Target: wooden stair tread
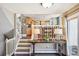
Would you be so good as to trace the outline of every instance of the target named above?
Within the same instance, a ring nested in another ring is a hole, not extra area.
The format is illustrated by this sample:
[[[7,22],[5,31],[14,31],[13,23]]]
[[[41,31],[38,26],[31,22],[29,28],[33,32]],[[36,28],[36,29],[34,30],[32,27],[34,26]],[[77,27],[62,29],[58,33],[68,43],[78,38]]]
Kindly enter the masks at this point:
[[[16,52],[30,52],[30,49],[17,49]]]
[[[30,43],[18,43],[18,45],[33,45]]]
[[[16,47],[31,47],[31,45],[19,45]]]
[[[27,43],[27,41],[19,41],[19,43]]]
[[[15,54],[15,56],[29,56],[29,54]]]
[[[20,39],[20,41],[33,41],[30,39]]]
[[[29,43],[27,39],[22,39],[24,40],[19,40],[19,42],[18,43],[14,54],[17,56],[24,56],[25,55],[26,56],[32,53],[31,46],[32,48],[32,43]]]
[[[29,52],[15,52],[15,54],[29,54],[33,52],[31,51]]]
[[[17,49],[31,49],[31,47],[17,47]]]

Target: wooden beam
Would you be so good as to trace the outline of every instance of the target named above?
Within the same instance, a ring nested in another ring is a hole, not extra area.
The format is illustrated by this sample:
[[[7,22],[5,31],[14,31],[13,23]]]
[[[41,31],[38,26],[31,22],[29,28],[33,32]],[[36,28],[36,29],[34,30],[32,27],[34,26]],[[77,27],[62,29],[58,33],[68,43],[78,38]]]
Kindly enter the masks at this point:
[[[77,13],[78,11],[79,13],[79,4],[78,4],[76,5],[64,13],[63,12],[62,23],[63,29],[63,33],[65,37],[65,41],[67,38],[66,39],[66,34],[65,29],[67,28],[64,27],[65,23],[64,25],[65,21],[66,18],[71,16]]]
[[[79,4],[76,5],[67,11],[63,14],[64,17],[68,17],[71,16],[76,13],[79,12]]]

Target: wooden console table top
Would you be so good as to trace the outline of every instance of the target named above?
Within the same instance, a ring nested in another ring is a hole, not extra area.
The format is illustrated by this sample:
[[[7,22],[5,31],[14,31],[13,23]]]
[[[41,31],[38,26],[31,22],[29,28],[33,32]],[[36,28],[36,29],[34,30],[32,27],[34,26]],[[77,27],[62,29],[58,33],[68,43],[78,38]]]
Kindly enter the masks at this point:
[[[62,44],[62,42],[66,43],[66,40],[60,40],[48,41],[43,41],[33,40],[29,40],[25,42],[30,43],[56,43],[61,42]]]

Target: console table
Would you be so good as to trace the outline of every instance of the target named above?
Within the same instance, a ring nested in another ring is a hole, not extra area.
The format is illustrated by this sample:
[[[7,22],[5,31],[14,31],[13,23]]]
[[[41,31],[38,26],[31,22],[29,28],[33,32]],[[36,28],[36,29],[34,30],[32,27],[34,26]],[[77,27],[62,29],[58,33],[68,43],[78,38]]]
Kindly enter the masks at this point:
[[[38,41],[31,41],[26,43],[32,43],[33,46],[33,52],[32,55],[35,55],[35,53],[37,53],[35,49],[36,49],[36,46],[35,46],[37,44],[40,47],[40,44],[41,44],[41,46],[43,46],[44,47],[44,49],[48,49],[50,51],[49,49],[51,49],[52,48],[52,50],[51,51],[53,51],[53,49],[55,49],[55,52],[54,53],[59,53],[60,55],[62,55],[62,53],[64,53],[65,52],[65,47],[64,44],[66,44],[66,41],[59,41],[60,40],[52,41],[52,42],[46,42],[46,41],[43,41],[43,42],[38,42]],[[47,53],[53,53],[53,52],[47,52]],[[56,44],[52,46],[52,44]],[[43,54],[44,52],[42,52]],[[38,52],[41,53],[41,52]],[[44,44],[44,46],[43,45]],[[45,44],[47,44],[45,45]],[[46,45],[48,45],[46,46]],[[54,48],[53,47],[54,46]],[[41,51],[43,51],[41,50]]]

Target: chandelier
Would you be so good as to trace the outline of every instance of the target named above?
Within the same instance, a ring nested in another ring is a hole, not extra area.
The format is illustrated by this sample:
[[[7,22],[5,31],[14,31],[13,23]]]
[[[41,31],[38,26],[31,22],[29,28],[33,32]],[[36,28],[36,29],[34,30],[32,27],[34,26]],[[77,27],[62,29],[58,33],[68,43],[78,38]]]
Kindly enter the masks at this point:
[[[52,3],[41,3],[41,5],[45,8],[49,8],[54,4]]]

